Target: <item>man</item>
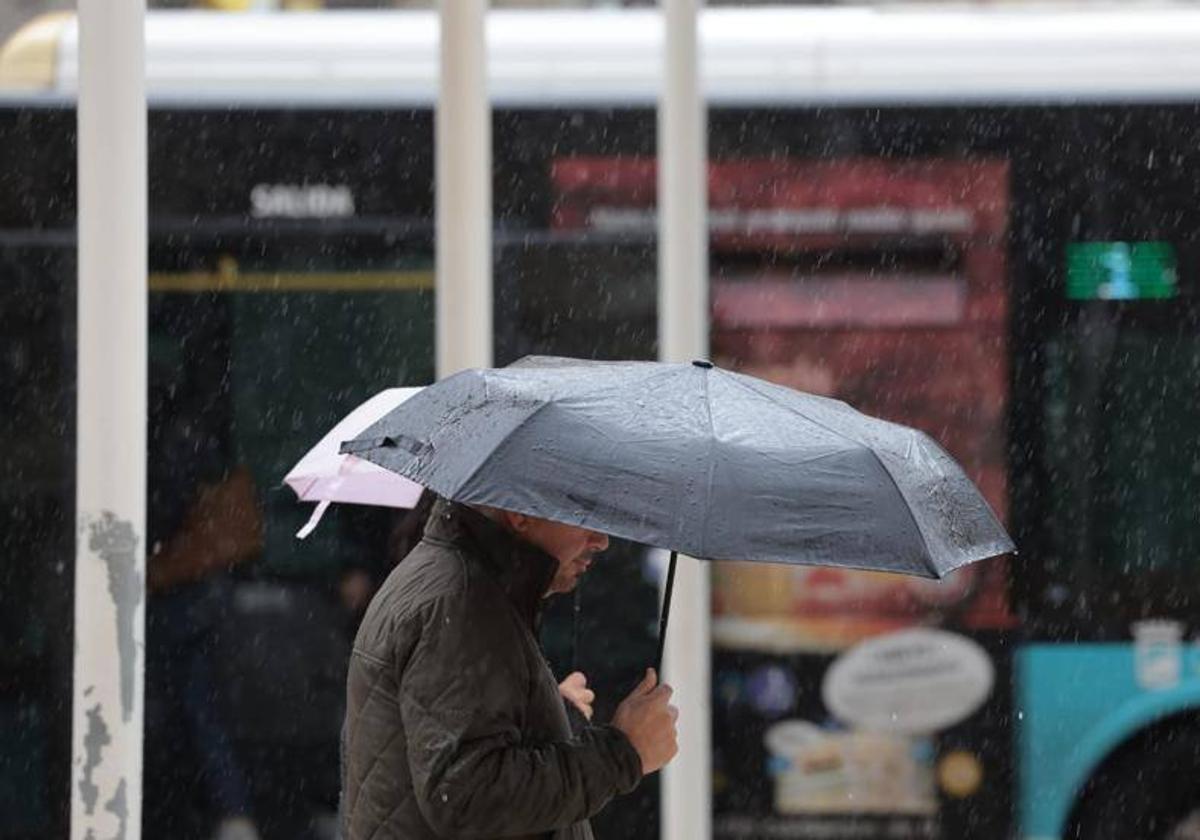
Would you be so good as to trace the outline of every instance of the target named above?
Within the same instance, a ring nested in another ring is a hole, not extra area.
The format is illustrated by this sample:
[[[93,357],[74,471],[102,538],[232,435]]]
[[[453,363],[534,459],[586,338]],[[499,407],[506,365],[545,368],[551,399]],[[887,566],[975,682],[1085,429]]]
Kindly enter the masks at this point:
[[[592,836],[587,820],[616,795],[631,792],[643,775],[660,770],[676,753],[675,708],[669,705],[671,690],[649,670],[640,685],[620,704],[611,725],[588,727],[573,737],[560,689],[541,652],[535,633],[544,597],[572,590],[609,539],[595,532],[507,511],[483,510],[440,500],[433,508],[421,543],[393,570],[369,606],[358,633],[349,668],[343,763],[343,836],[348,840],[517,837],[586,840]]]

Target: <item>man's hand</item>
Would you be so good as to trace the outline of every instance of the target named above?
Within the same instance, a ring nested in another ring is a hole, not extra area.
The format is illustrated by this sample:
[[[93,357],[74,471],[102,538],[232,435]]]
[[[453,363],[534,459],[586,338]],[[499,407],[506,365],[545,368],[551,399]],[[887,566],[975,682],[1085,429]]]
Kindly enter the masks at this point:
[[[594,692],[587,687],[587,677],[581,672],[577,671],[572,673],[559,684],[560,695],[575,706],[584,717],[590,722],[593,716],[593,705],[595,698]]]
[[[678,752],[676,725],[678,710],[668,702],[673,691],[667,684],[657,684],[657,675],[653,669],[648,669],[642,681],[619,705],[613,719],[613,725],[624,733],[641,757],[643,776],[661,770]]]

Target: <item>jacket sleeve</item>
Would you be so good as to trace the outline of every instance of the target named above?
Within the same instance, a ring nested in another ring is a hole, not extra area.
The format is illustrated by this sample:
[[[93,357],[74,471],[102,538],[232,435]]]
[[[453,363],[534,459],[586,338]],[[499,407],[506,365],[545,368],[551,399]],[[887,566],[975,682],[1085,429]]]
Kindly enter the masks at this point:
[[[612,727],[589,727],[579,737],[533,744],[522,739],[522,725],[536,678],[526,661],[519,627],[507,604],[495,599],[475,599],[446,597],[428,604],[416,647],[399,669],[399,701],[416,801],[427,822],[441,837],[498,836],[545,832],[573,824],[598,812],[613,796],[633,790],[641,778],[641,759],[624,734]]]

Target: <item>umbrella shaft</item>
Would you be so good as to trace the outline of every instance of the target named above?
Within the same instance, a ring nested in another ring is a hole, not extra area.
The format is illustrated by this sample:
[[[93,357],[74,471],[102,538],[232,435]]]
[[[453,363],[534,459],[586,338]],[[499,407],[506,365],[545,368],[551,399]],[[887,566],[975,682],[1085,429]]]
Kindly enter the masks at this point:
[[[677,553],[673,550],[671,553],[660,618],[660,623],[658,643],[655,665],[659,680],[662,680],[662,662],[671,601],[676,569]]]
[[[571,673],[579,669],[579,631],[581,607],[581,595],[580,591],[583,584],[581,579],[577,584],[573,593],[572,616],[571,649],[570,647],[571,665]]]

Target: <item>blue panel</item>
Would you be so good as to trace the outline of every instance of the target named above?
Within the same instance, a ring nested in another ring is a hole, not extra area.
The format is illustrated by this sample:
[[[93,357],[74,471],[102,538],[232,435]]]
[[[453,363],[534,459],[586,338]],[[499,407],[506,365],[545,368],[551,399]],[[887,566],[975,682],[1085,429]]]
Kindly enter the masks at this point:
[[[1152,651],[1136,654],[1134,644],[1030,645],[1017,655],[1017,724],[1020,783],[1019,808],[1021,831],[1025,837],[1051,838],[1060,836],[1079,787],[1113,748],[1156,720],[1187,709],[1200,708],[1200,649],[1186,645],[1177,659],[1174,679],[1163,679],[1163,661]]]

